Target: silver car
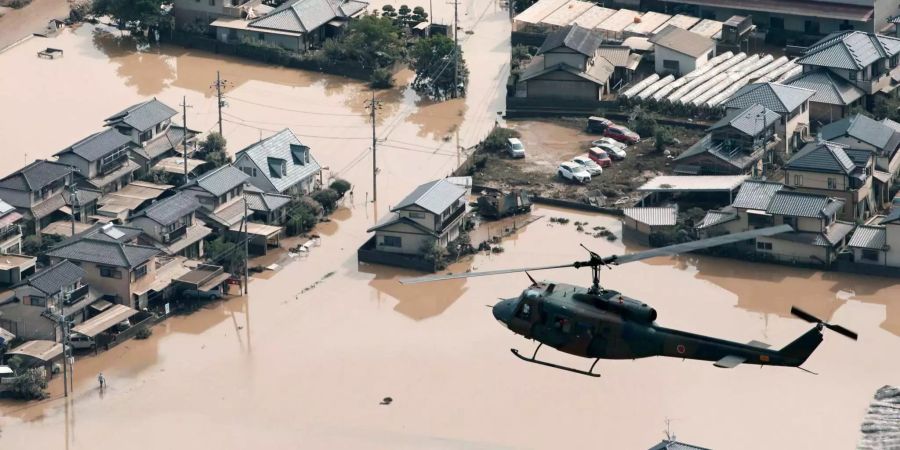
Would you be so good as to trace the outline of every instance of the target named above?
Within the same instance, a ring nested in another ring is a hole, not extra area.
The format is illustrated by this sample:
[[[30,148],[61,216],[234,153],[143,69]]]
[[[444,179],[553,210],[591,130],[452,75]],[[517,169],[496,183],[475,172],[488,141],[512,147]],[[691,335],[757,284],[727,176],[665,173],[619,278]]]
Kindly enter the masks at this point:
[[[581,166],[592,176],[599,175],[603,173],[603,168],[595,162],[589,158],[585,156],[580,156],[572,159],[572,163],[573,162]]]

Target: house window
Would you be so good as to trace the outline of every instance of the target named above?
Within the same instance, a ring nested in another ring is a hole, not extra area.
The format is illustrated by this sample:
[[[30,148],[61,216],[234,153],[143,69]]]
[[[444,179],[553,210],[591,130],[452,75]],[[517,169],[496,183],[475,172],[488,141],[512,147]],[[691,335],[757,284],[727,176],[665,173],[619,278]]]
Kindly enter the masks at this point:
[[[802,186],[803,182],[803,176],[798,174],[795,174],[793,177],[793,184],[796,186]]]
[[[103,266],[99,266],[100,277],[122,279],[122,274],[118,269],[114,267]]]
[[[257,176],[257,172],[256,168],[250,167],[242,167],[243,172],[252,177],[256,177]]]
[[[397,236],[384,236],[383,238],[382,245],[388,247],[398,247],[398,248],[402,246],[402,241],[401,237]]]
[[[47,298],[45,297],[35,296],[31,296],[30,299],[30,304],[33,306],[46,307],[47,305]]]
[[[837,189],[837,182],[836,178],[832,177],[828,177],[827,179],[827,183],[828,189],[835,190]]]
[[[872,261],[876,261],[876,263],[879,259],[879,253],[877,250],[867,249],[863,249],[861,253],[861,257],[863,260]]]
[[[142,143],[147,141],[151,139],[153,131],[152,132],[152,129],[141,133],[139,139]]]
[[[137,280],[147,275],[147,264],[143,264],[145,265],[140,266],[133,271],[134,275],[134,280]]]
[[[663,60],[663,66],[664,70],[674,72],[679,72],[679,68],[680,66],[679,61],[675,60]]]
[[[851,71],[853,70],[849,71],[849,79],[852,81],[856,81],[857,79],[857,71]]]
[[[773,247],[771,242],[766,242],[758,241],[757,240],[756,245],[757,250],[764,251],[770,251],[774,248]]]
[[[258,33],[258,38],[260,41],[264,41],[266,40],[265,35],[265,33]]]
[[[420,212],[410,212],[409,215],[410,218],[419,219],[423,219],[425,218],[425,214]]]

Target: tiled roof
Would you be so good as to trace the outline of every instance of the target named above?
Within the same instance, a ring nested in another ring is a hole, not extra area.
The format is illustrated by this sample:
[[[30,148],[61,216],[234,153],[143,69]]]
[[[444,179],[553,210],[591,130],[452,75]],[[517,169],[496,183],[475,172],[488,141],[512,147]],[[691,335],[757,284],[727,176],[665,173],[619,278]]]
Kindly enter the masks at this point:
[[[379,231],[399,223],[402,223],[412,227],[420,231],[424,234],[435,236],[438,235],[432,230],[407,217],[400,217],[399,213],[391,211],[373,226],[366,230],[369,232]]]
[[[851,238],[848,244],[849,247],[861,248],[879,250],[884,250],[886,243],[886,231],[884,227],[875,226],[859,225],[855,229]]]
[[[625,208],[623,212],[625,216],[639,222],[652,226],[674,226],[677,221],[677,216],[678,210],[674,207],[634,207],[632,208]]]
[[[80,188],[75,191],[75,197],[74,199],[77,204],[82,206],[94,202],[102,196],[102,192],[97,190],[84,188]],[[59,194],[63,197],[65,205],[72,206],[72,198],[70,192],[65,191]]]
[[[165,134],[157,137],[151,141],[147,142],[141,147],[136,147],[132,150],[140,156],[148,160],[155,158],[180,145],[184,138],[184,128],[178,126],[170,125]],[[191,130],[188,130],[187,140],[190,141],[197,133]]]
[[[191,181],[187,186],[191,186],[195,185],[215,196],[220,196],[233,189],[243,184],[249,177],[249,176],[239,169],[231,165],[225,165],[206,173]]]
[[[809,143],[799,152],[794,155],[785,165],[785,169],[834,173],[838,173],[849,175],[856,167],[854,163],[842,147],[828,142],[820,143]]]
[[[741,110],[733,109],[722,119],[711,126],[708,130],[712,130],[729,127],[733,128],[749,136],[755,136],[780,119],[780,116],[775,112],[764,106],[757,104],[753,104]]]
[[[733,207],[738,208],[760,210],[766,210],[774,197],[775,193],[783,189],[784,185],[780,183],[757,181],[752,181],[748,180],[742,184],[739,191],[732,204]]]
[[[131,141],[130,137],[123,134],[113,128],[109,128],[104,131],[95,133],[81,140],[56,154],[58,156],[70,152],[90,162],[93,162],[123,146],[128,145]]]
[[[288,0],[264,16],[249,22],[249,28],[260,28],[299,33],[308,33],[336,18],[348,18],[365,9],[368,3],[357,0],[342,2],[338,0]]]
[[[182,191],[172,196],[160,201],[155,202],[146,208],[135,217],[144,216],[161,225],[169,225],[181,218],[196,211],[200,206],[199,202],[196,197]]]
[[[699,229],[703,229],[708,228],[738,219],[737,213],[732,209],[724,209],[722,210],[712,210],[708,211],[702,221],[697,227]]]
[[[783,190],[775,193],[766,211],[771,214],[799,217],[820,218],[827,215],[829,216],[837,212],[843,207],[844,201],[836,198],[830,198],[826,196],[787,191]]]
[[[673,440],[664,440],[656,445],[650,448],[649,450],[709,450],[709,449],[688,444],[683,443]]]
[[[244,155],[252,160],[258,167],[261,173],[276,189],[279,193],[284,192],[293,186],[319,173],[321,169],[320,165],[312,155],[310,149],[297,138],[290,129],[285,129],[263,140],[253,144],[236,153],[236,161]],[[273,158],[280,160],[282,164],[286,164],[286,174],[282,175],[280,170],[270,170],[269,160]],[[308,157],[308,161],[300,161],[304,154]]]
[[[412,192],[390,210],[395,211],[415,205],[435,214],[440,214],[455,203],[455,202],[466,194],[466,189],[442,179],[420,185]]]
[[[660,47],[667,48],[682,54],[697,58],[702,56],[715,49],[715,44],[713,40],[698,34],[680,28],[673,25],[668,25],[648,40]]]
[[[848,148],[844,148],[844,151],[854,164],[858,168],[862,168],[867,166],[869,162],[874,156],[874,152],[867,150],[854,149]]]
[[[63,260],[31,276],[27,281],[28,284],[49,296],[59,292],[62,288],[70,286],[84,277],[85,273],[83,269],[77,265],[67,260]]]
[[[80,238],[54,248],[47,252],[47,256],[111,266],[133,268],[140,265],[149,260],[159,252],[156,248],[123,243],[110,240],[103,240],[92,238]]]
[[[852,223],[840,221],[836,221],[828,227],[825,233],[820,233],[818,238],[815,243],[816,245],[833,247],[834,246],[845,239],[848,234],[853,231],[856,225]]]
[[[589,57],[593,57],[603,40],[602,34],[594,30],[582,27],[576,24],[561,28],[549,34],[539,49],[536,54],[541,55],[549,51],[563,46]]]
[[[628,67],[630,63],[631,48],[618,45],[601,45],[598,50],[597,55],[602,57],[616,67]]]
[[[36,160],[23,168],[7,176],[0,180],[0,188],[23,191],[36,191],[56,181],[65,177],[71,169],[70,166],[60,163],[44,160]]]
[[[900,208],[896,207],[891,210],[892,211],[883,218],[880,223],[883,224],[894,223],[900,221]]]
[[[175,110],[159,101],[155,97],[153,99],[133,105],[105,119],[107,126],[115,126],[121,123],[125,124],[140,131],[145,131],[170,118],[178,114]]]
[[[776,83],[769,82],[749,84],[741,88],[722,104],[726,108],[744,108],[754,104],[759,104],[771,110],[783,115],[791,112],[798,108],[816,92],[811,90],[793,86],[787,86]]]
[[[815,93],[810,99],[811,102],[821,103],[842,106],[846,106],[858,100],[865,95],[864,91],[854,85],[839,77],[832,75],[828,70],[817,70],[799,74],[783,82],[785,85],[808,89],[815,91]]]
[[[566,63],[561,62],[545,68],[542,54],[532,59],[532,60],[519,77],[519,81],[524,82],[555,71],[563,71],[601,85],[606,85],[615,68],[608,61],[603,58],[594,58],[594,64],[590,65],[587,72],[583,72],[576,68]]]
[[[858,70],[866,67],[879,59],[892,56],[900,53],[900,39],[892,37],[859,31],[841,31],[827,36],[815,44],[809,47],[804,56],[797,60],[797,64],[819,66],[843,69]]]
[[[289,204],[291,200],[291,196],[264,192],[254,186],[250,185],[245,188],[244,195],[248,203],[248,209],[255,211],[270,212]]]
[[[834,140],[840,137],[847,136],[852,137],[875,147],[880,150],[887,150],[891,151],[894,149],[887,149],[888,145],[897,132],[888,124],[877,121],[863,114],[857,114],[826,125],[819,130],[824,140]]]

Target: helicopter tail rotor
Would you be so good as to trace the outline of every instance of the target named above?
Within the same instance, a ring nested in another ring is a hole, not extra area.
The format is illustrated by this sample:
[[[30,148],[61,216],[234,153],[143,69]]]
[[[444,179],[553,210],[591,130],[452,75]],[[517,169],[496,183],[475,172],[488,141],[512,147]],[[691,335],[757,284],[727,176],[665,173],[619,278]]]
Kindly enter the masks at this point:
[[[857,333],[839,325],[828,323],[797,307],[791,307],[791,313],[799,318],[811,323],[815,323],[853,340],[858,340],[858,335]]]

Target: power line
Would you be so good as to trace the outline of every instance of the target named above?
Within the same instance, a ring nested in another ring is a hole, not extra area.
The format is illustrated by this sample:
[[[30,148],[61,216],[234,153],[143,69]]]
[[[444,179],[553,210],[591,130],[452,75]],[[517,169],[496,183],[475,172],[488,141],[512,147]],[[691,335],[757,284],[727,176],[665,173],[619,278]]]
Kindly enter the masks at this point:
[[[264,121],[250,120],[242,118],[230,113],[226,112],[225,111],[224,115],[243,122],[257,123],[262,124],[280,125],[292,127],[326,128],[330,129],[339,128],[359,128],[359,125],[338,126],[334,125],[314,125],[294,123]]]
[[[229,99],[267,108],[279,110],[304,114],[349,117],[367,117],[369,114],[359,114],[337,113],[330,113],[318,111],[313,111],[301,110],[265,104],[244,99],[228,96]]]
[[[368,137],[356,137],[352,136],[348,137],[344,136],[332,136],[314,135],[295,133],[297,136],[309,138],[329,139],[338,140],[368,140]],[[262,127],[256,126],[236,121],[225,119],[222,121],[242,126],[249,128],[274,133],[281,131]]]

